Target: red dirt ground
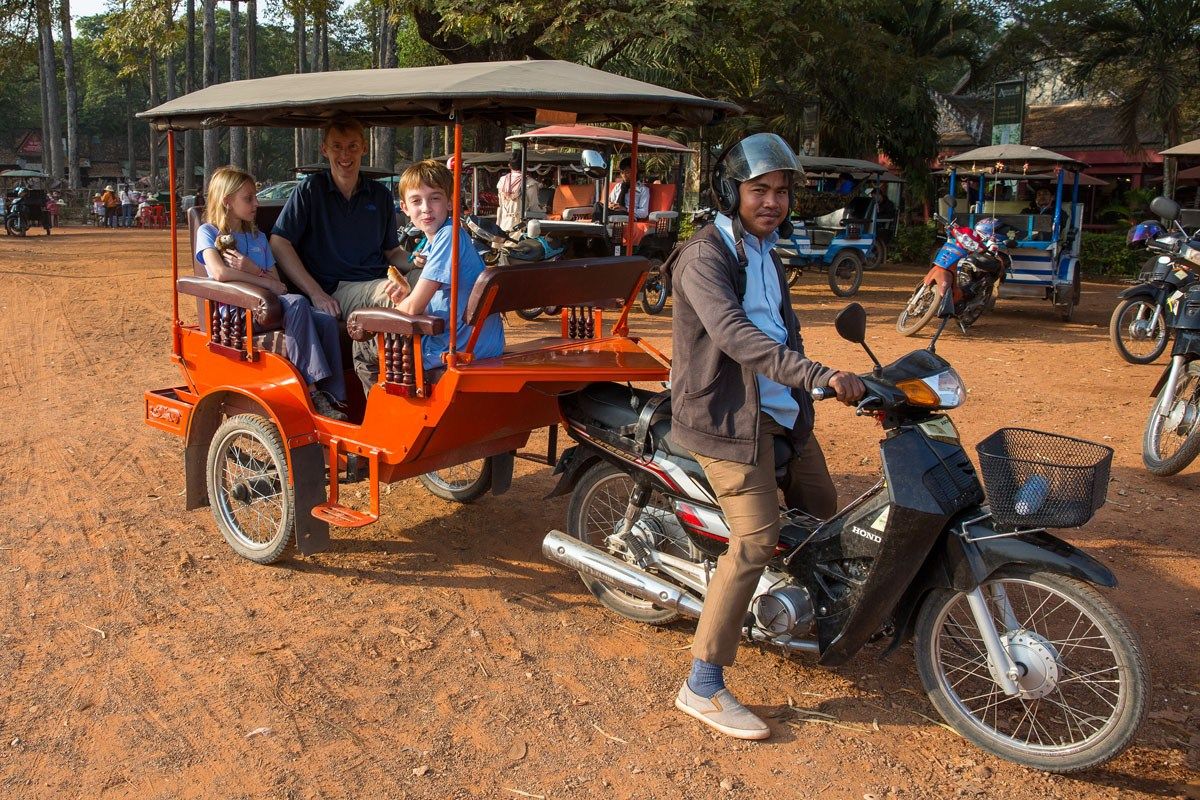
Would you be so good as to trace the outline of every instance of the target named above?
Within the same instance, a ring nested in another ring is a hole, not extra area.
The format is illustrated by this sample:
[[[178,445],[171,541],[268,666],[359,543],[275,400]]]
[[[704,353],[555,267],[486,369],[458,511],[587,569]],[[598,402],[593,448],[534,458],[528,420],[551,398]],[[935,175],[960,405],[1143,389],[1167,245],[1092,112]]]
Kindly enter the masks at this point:
[[[1047,302],[1003,301],[966,336],[949,332],[938,351],[957,365],[972,393],[954,420],[969,443],[1004,425],[1027,425],[1103,441],[1116,448],[1109,504],[1084,529],[1065,533],[1112,567],[1122,584],[1111,596],[1143,639],[1154,689],[1152,713],[1133,749],[1104,768],[1073,777],[1048,776],[989,757],[933,722],[906,645],[885,662],[874,645],[839,671],[748,645],[729,677],[742,699],[773,719],[774,737],[758,745],[718,738],[672,709],[672,698],[689,664],[690,623],[659,630],[627,623],[598,606],[572,575],[540,557],[541,536],[565,523],[566,500],[542,500],[553,484],[549,469],[521,461],[511,493],[462,506],[435,499],[413,480],[388,488],[382,523],[338,534],[333,551],[264,568],[240,559],[223,543],[208,510],[183,511],[181,442],[142,423],[142,390],[179,382],[168,358],[169,291],[165,233],[67,228],[50,237],[0,237],[0,532],[0,796],[18,798],[521,798],[932,798],[955,797],[1051,798],[1200,797],[1200,560],[1195,521],[1200,514],[1196,464],[1174,479],[1154,479],[1140,465],[1140,439],[1158,367],[1136,367],[1119,360],[1106,338],[1116,286],[1087,283],[1076,323],[1060,323]],[[878,468],[877,427],[828,403],[819,410],[819,432],[844,498],[869,485]],[[866,356],[836,337],[830,322],[842,304],[816,275],[806,275],[794,291],[810,355],[840,368],[866,369]],[[860,299],[873,317],[868,341],[885,361],[918,345],[894,333],[894,316],[916,280],[917,268],[868,273]],[[669,348],[669,313],[653,319],[638,313],[634,330]],[[788,701],[834,716],[843,727],[789,721]],[[509,339],[532,335],[552,324],[514,321]]]

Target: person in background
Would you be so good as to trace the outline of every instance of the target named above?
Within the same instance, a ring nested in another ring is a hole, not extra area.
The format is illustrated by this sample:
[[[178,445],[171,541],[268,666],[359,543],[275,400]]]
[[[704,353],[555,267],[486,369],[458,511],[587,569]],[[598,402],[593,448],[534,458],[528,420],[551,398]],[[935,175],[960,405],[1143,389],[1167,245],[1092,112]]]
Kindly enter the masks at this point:
[[[501,177],[497,184],[499,203],[497,215],[497,225],[508,233],[516,229],[522,224],[522,193],[524,193],[524,212],[537,212],[542,210],[539,199],[540,184],[532,177],[523,175],[521,168],[521,154],[514,150],[509,161],[510,171]]]
[[[134,198],[134,193],[126,183],[122,187],[118,195],[121,205],[121,214],[120,227],[132,227],[134,222],[134,215],[137,203]]]
[[[101,197],[104,208],[104,223],[105,227],[116,227],[118,223],[118,216],[122,204],[113,185],[107,184]]]
[[[627,155],[620,163],[619,167],[621,179],[612,185],[609,191],[608,206],[611,213],[620,214],[629,214],[629,187],[631,176],[631,159]],[[649,212],[650,192],[649,188],[643,181],[639,179],[634,199],[632,218],[636,220],[644,220],[648,218]]]

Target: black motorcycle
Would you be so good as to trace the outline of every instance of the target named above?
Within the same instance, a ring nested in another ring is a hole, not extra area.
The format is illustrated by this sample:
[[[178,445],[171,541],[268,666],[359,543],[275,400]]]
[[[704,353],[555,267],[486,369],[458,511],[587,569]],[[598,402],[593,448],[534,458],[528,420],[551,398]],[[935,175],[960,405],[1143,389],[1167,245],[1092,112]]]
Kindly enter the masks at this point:
[[[4,221],[6,234],[24,237],[32,227],[40,224],[48,236],[51,232],[50,217],[44,208],[46,197],[44,190],[30,189],[18,189],[9,199]]]
[[[918,672],[932,705],[955,730],[977,745],[1004,758],[1051,772],[1071,772],[1096,766],[1120,754],[1132,741],[1149,707],[1149,684],[1140,647],[1124,618],[1095,587],[1113,588],[1117,580],[1103,564],[1045,529],[1083,525],[1104,501],[1113,450],[1089,442],[1023,429],[1000,429],[978,446],[982,484],[949,417],[939,412],[959,406],[967,397],[962,380],[933,347],[954,311],[949,298],[940,305],[941,326],[931,345],[894,361],[861,377],[868,388],[858,412],[879,420],[887,434],[881,443],[882,478],[827,521],[783,509],[780,549],[765,571],[746,617],[745,636],[786,651],[813,654],[822,665],[840,666],[873,640],[888,640],[887,653],[913,638]],[[700,614],[716,560],[727,548],[730,530],[695,457],[671,440],[670,395],[604,382],[563,397],[559,404],[570,435],[578,444],[564,452],[556,470],[562,477],[553,494],[571,493],[566,532],[552,531],[543,540],[543,555],[580,572],[586,586],[606,607],[629,619],[657,625]],[[864,346],[866,311],[852,303],[835,320],[840,336]],[[785,464],[791,450],[777,447],[777,464]]]
[[[1109,332],[1111,343],[1124,360],[1136,364],[1151,364],[1165,351],[1169,338],[1169,331],[1174,322],[1173,304],[1199,279],[1191,266],[1172,257],[1189,238],[1181,226],[1175,231],[1147,241],[1146,248],[1153,254],[1139,278],[1139,283],[1121,292],[1118,297],[1119,301],[1110,318]]]
[[[1143,440],[1143,462],[1150,472],[1161,477],[1178,473],[1200,455],[1200,284],[1193,280],[1181,294],[1173,294],[1167,304],[1172,306],[1170,328],[1175,332],[1170,361],[1151,393],[1156,399],[1145,428]],[[1200,270],[1200,237],[1187,241],[1178,241],[1167,256],[1165,268],[1172,270]],[[1151,203],[1151,210],[1165,219],[1176,222],[1180,214],[1179,204],[1160,196]]]

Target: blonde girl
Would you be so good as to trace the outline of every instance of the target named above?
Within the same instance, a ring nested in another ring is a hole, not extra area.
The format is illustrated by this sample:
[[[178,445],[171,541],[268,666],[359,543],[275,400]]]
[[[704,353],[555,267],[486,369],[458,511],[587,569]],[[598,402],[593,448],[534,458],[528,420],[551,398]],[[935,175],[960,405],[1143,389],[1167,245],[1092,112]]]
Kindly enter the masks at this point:
[[[275,269],[275,261],[266,237],[254,224],[258,204],[253,176],[239,168],[228,166],[217,169],[210,179],[205,210],[205,223],[198,228],[195,241],[195,258],[205,266],[208,276],[219,281],[236,281],[252,284],[277,294],[284,314],[286,354],[306,380],[317,414],[344,421],[347,417],[342,408],[347,397],[341,361],[337,319],[332,315],[316,310],[305,295],[290,293]]]

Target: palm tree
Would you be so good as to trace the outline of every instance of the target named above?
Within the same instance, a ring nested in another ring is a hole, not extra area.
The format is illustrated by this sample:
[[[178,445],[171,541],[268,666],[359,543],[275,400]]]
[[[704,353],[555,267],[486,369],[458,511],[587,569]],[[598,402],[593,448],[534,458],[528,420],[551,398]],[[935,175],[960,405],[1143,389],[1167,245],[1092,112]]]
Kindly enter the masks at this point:
[[[1137,123],[1148,120],[1162,136],[1164,150],[1179,143],[1185,122],[1184,109],[1200,99],[1200,0],[1120,0],[1098,6],[1085,4],[1080,6],[1060,0],[1043,10],[1042,21],[1054,20],[1059,24],[1045,32],[1068,58],[1070,78],[1089,86],[1109,91],[1116,97],[1119,133],[1130,152],[1141,149]],[[1174,159],[1164,159],[1164,193],[1171,197],[1174,189]]]

